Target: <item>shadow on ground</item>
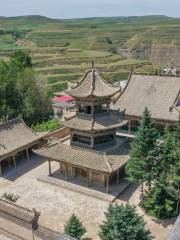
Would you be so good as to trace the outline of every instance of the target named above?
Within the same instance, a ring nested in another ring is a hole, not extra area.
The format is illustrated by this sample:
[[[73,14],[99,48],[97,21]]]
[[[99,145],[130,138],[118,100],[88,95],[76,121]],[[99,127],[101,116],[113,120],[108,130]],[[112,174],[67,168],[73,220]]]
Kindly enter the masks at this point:
[[[6,179],[10,181],[14,181],[18,178],[22,176],[28,172],[32,170],[45,162],[46,160],[41,157],[36,155],[32,153],[30,155],[30,160],[25,159],[21,159],[23,160],[17,162],[17,168],[12,167],[5,169],[4,173],[3,174],[2,178]]]
[[[139,186],[138,184],[130,184],[128,187],[118,198],[119,199],[123,201],[124,201],[128,202],[131,197],[135,191],[136,191]]]

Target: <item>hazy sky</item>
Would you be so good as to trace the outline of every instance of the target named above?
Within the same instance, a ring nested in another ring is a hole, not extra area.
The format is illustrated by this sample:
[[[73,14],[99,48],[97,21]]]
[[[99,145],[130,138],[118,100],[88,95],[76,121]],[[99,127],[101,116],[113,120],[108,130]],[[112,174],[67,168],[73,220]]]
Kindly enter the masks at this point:
[[[9,16],[32,15],[42,15],[53,18],[72,18],[83,17],[106,16],[123,16],[146,15],[165,15],[177,17],[180,17],[180,0],[0,0],[0,16]]]

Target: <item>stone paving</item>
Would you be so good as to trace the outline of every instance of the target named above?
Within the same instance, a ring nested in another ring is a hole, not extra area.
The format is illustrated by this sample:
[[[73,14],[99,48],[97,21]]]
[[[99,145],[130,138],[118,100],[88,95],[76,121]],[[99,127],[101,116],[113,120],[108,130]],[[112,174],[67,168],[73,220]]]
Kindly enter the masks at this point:
[[[95,240],[99,240],[97,235],[99,228],[99,224],[101,224],[104,218],[104,212],[106,211],[109,204],[107,201],[100,200],[80,193],[74,192],[61,188],[37,181],[37,178],[43,176],[48,175],[48,166],[47,162],[43,162],[35,158],[32,159],[30,164],[29,162],[20,167],[16,170],[18,174],[9,174],[6,178],[0,178],[0,196],[5,192],[9,193],[13,193],[20,196],[17,203],[25,207],[31,208],[35,208],[41,212],[40,220],[40,224],[55,230],[62,232],[64,224],[73,213],[74,213],[80,218],[87,230],[87,234],[84,236]],[[149,217],[145,215],[145,220],[149,228],[156,236],[155,240],[164,240],[171,226],[165,227],[158,224]],[[133,204],[139,204],[139,197],[140,193],[138,189],[129,188],[124,193],[117,201],[118,204],[124,203],[128,201]],[[57,170],[58,166],[54,163],[52,166],[53,171]],[[141,215],[143,212],[139,207],[137,210]],[[36,162],[39,161],[39,166]],[[28,167],[29,171],[26,171]]]

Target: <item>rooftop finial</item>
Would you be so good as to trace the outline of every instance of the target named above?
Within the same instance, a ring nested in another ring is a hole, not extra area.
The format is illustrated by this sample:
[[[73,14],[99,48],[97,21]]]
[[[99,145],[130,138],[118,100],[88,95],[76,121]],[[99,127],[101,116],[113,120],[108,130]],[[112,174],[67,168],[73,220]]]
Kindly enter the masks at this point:
[[[94,69],[94,61],[92,61],[92,69]]]

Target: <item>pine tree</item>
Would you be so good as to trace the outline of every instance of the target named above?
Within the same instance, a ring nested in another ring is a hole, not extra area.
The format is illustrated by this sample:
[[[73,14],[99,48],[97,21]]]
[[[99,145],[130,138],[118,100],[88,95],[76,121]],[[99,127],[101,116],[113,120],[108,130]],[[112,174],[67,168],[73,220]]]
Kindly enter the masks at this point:
[[[105,213],[106,219],[100,227],[100,230],[99,235],[101,239],[102,240],[126,240],[130,239],[137,240],[148,240],[152,239],[152,238],[149,231],[145,229],[145,224],[143,218],[137,215],[135,211],[135,208],[127,204],[128,205],[120,205],[122,206],[117,205],[113,206],[114,205],[110,205],[107,212]]]
[[[171,179],[173,180],[169,182],[168,189],[169,195],[173,197],[173,198],[176,202],[176,213],[179,214],[180,210],[180,159],[176,165],[175,165],[173,178]],[[179,153],[180,155],[180,152]]]
[[[158,149],[159,153],[159,160],[157,165],[157,169],[158,175],[157,177],[161,175],[162,176],[166,179],[171,175],[175,164],[176,164],[177,160],[176,143],[176,141],[174,135],[170,129],[171,128],[167,125],[164,131],[162,142],[159,147]]]
[[[82,224],[77,217],[73,214],[68,221],[65,226],[65,232],[66,234],[79,240],[80,240],[83,234],[86,233],[86,229],[84,228]]]
[[[159,218],[166,218],[173,217],[179,214],[180,207],[180,121],[178,121],[177,125],[174,131],[168,126],[166,126],[162,140],[160,144],[154,148],[153,154],[151,155],[152,159],[155,163],[154,176],[155,181],[152,189],[148,191],[143,202],[143,206],[146,211],[147,212]]]
[[[169,184],[167,180],[165,179],[163,175],[157,179],[156,180],[151,190],[147,192],[147,195],[146,195],[142,205],[145,210],[147,213],[156,217],[162,219],[168,218],[176,216],[176,203],[174,197],[172,197],[169,191]]]
[[[174,134],[175,138],[175,147],[173,148],[174,156],[174,165],[172,165],[172,171],[173,175],[169,180],[169,187],[168,187],[170,195],[176,200],[176,211],[178,215],[180,211],[180,117],[179,120],[177,123]]]
[[[153,150],[155,146],[156,141],[158,137],[158,133],[155,127],[152,119],[150,113],[147,108],[145,108],[142,119],[140,123],[136,137],[133,143],[132,144],[130,154],[130,159],[127,164],[126,169],[126,171],[131,182],[132,181],[141,184],[142,188],[142,197],[143,195],[143,183],[146,182],[150,188],[151,186],[152,179],[153,173],[152,174],[153,166],[153,161],[150,161],[149,155]]]

